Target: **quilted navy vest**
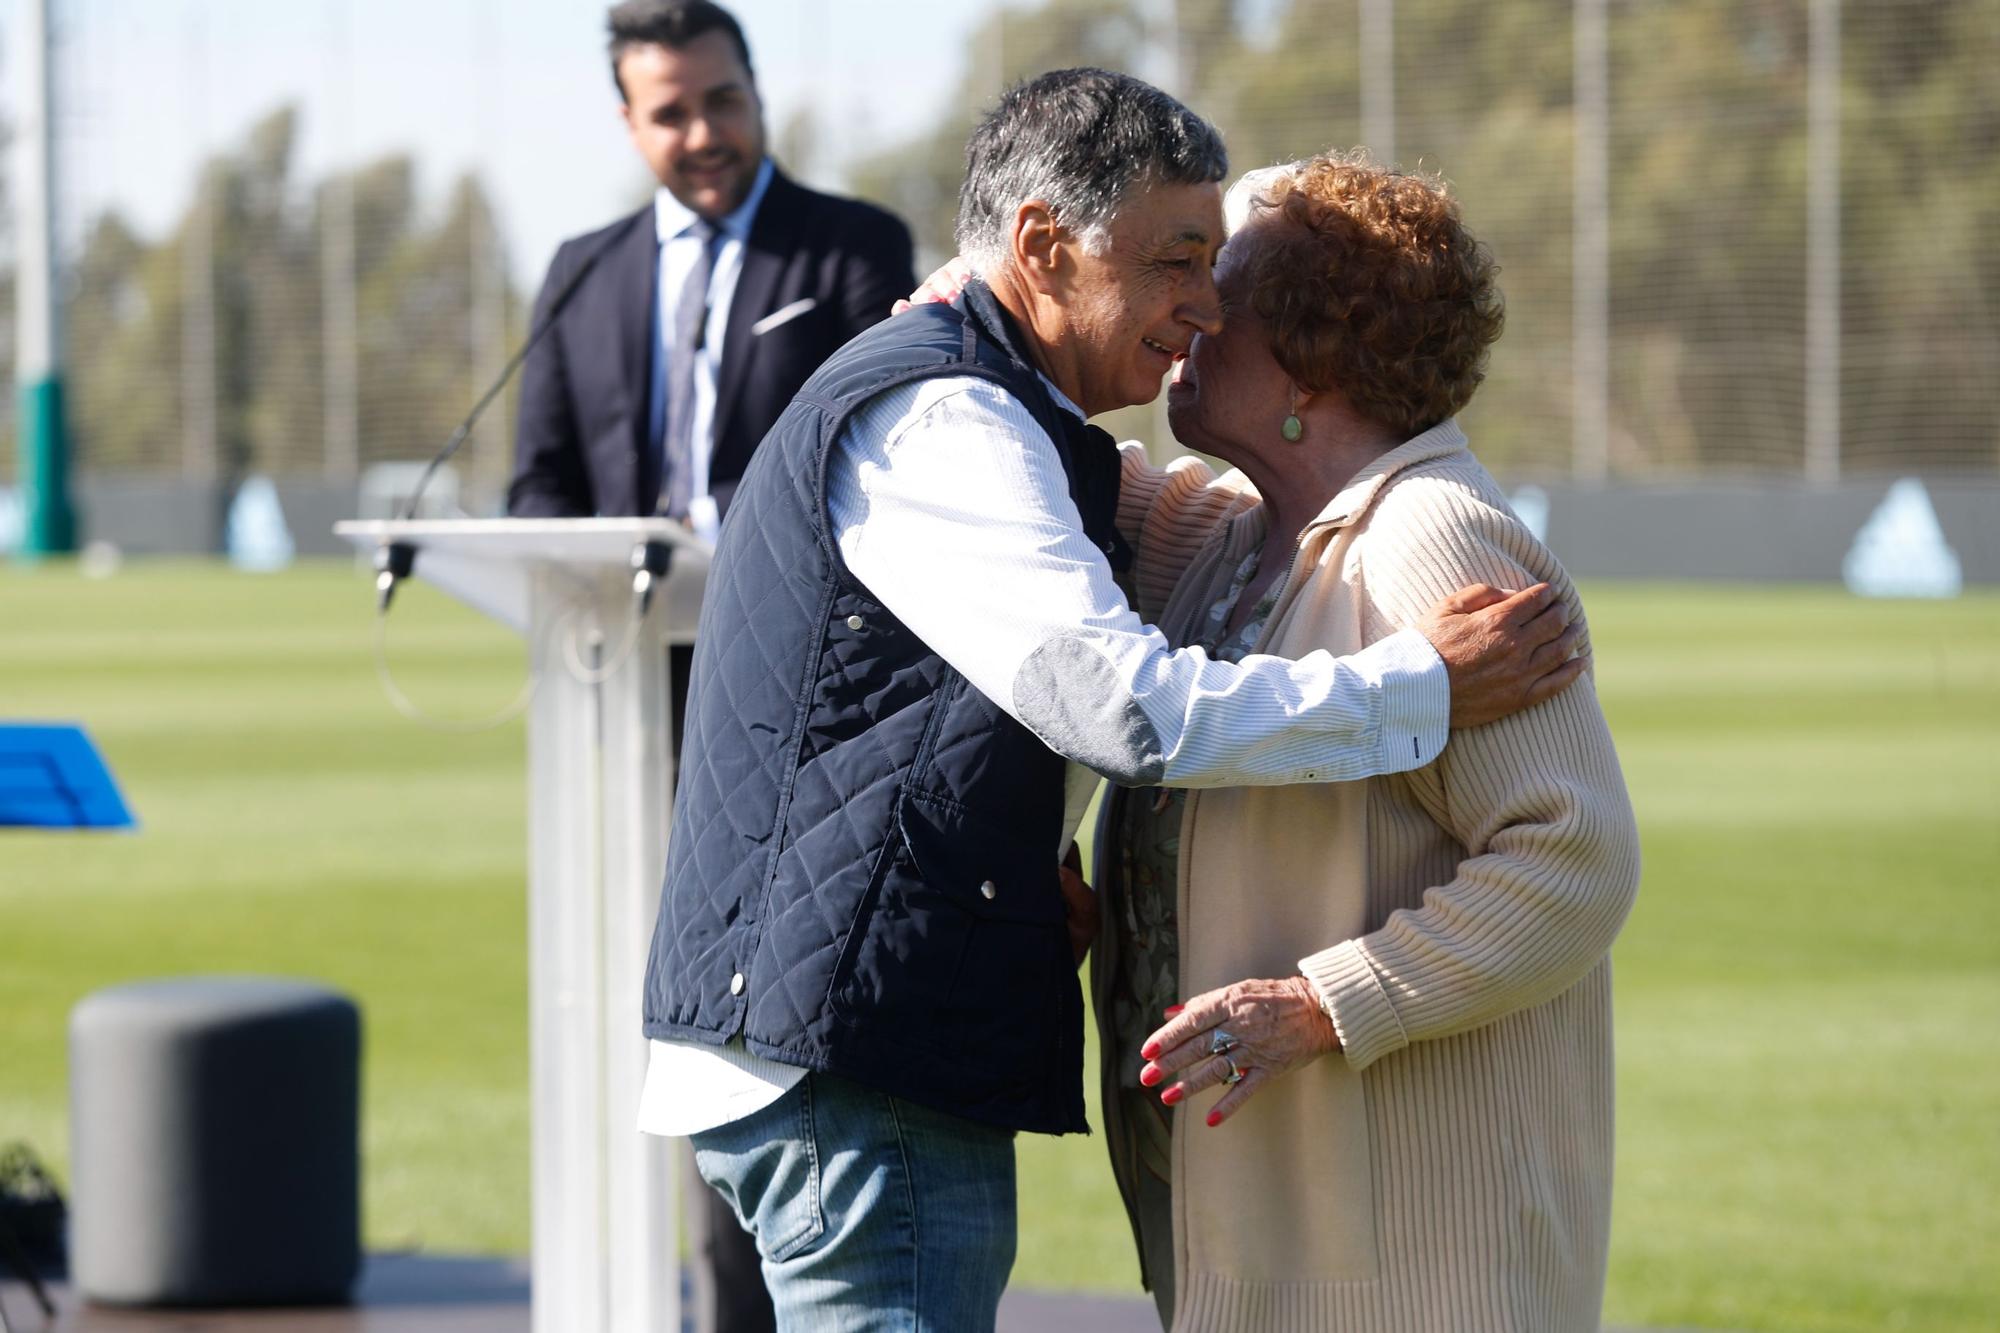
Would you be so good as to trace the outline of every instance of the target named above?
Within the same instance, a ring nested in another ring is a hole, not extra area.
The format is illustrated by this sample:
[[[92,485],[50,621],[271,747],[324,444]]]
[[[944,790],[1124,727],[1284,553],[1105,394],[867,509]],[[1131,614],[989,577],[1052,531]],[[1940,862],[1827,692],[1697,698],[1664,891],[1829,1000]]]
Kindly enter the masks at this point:
[[[849,574],[837,551],[826,506],[827,455],[852,412],[887,389],[919,378],[972,375],[992,380],[1023,402],[1057,445],[1088,535],[1119,564],[1124,553],[1114,531],[1118,462],[1109,437],[1058,408],[1018,349],[1020,336],[984,285],[972,285],[963,312],[933,304],[877,326],[843,347],[806,384],[755,453],[724,526],[699,622],[668,866],[646,980],[645,1034],[719,1044],[739,1035],[754,1054],[848,1078],[931,1107],[1006,1128],[1057,1133],[1083,1130],[1081,1000],[1057,881],[1064,761],[970,685]]]

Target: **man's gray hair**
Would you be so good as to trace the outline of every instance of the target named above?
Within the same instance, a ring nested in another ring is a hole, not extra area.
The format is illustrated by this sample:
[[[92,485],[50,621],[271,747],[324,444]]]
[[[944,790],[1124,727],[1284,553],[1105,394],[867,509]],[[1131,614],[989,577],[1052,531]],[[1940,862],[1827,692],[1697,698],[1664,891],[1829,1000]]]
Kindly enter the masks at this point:
[[[1108,222],[1134,187],[1222,181],[1228,170],[1227,153],[1216,129],[1167,94],[1137,78],[1092,67],[1049,72],[1009,89],[975,129],[967,144],[967,169],[961,189],[956,231],[958,250],[983,274],[995,273],[1008,259],[1013,220],[1021,204],[1036,198],[1047,204],[1055,221],[1078,235],[1088,253],[1101,253],[1108,239]]]

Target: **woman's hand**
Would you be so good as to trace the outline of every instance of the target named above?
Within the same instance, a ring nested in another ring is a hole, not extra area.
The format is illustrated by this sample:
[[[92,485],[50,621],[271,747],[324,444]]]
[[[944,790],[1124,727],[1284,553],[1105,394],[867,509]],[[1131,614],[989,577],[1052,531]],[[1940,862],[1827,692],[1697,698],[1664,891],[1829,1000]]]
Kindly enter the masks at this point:
[[[1310,981],[1297,975],[1285,979],[1247,980],[1205,993],[1168,1012],[1170,1021],[1151,1035],[1141,1052],[1148,1062],[1139,1074],[1142,1085],[1153,1088],[1180,1074],[1160,1094],[1164,1104],[1175,1105],[1196,1091],[1227,1082],[1233,1068],[1241,1070],[1241,1079],[1213,1107],[1206,1123],[1220,1125],[1265,1084],[1293,1069],[1340,1048],[1339,1038]],[[1232,1045],[1222,1054],[1213,1053],[1218,1042]]]
[[[968,282],[976,275],[969,263],[961,257],[954,256],[928,277],[908,299],[897,301],[892,307],[892,315],[900,314],[916,305],[931,303],[949,303],[957,299]]]

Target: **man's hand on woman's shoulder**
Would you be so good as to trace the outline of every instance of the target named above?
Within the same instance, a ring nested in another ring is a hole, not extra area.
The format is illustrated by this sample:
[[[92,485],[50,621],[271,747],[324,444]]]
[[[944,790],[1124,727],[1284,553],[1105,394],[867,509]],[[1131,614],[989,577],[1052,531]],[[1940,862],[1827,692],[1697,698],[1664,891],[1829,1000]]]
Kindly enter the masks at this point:
[[[1446,666],[1451,688],[1450,725],[1457,730],[1484,725],[1550,699],[1573,683],[1588,668],[1589,658],[1575,655],[1583,629],[1570,623],[1568,612],[1549,584],[1539,583],[1512,594],[1482,583],[1462,589],[1441,600],[1416,627],[1428,639]]]
[[[898,300],[891,306],[891,315],[900,314],[916,305],[932,303],[950,303],[956,300],[966,285],[977,275],[969,263],[963,257],[955,256],[927,277],[921,285],[906,298]]]

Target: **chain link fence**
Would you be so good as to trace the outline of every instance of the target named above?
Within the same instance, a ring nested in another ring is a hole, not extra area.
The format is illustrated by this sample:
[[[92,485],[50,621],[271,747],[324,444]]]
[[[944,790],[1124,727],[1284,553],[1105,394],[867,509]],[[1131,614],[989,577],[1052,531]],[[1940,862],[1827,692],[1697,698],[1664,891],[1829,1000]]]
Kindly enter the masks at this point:
[[[214,127],[214,142],[170,225],[145,231],[118,210],[88,211],[84,191],[113,177],[149,133],[188,133],[186,107],[152,106],[152,124],[112,123],[103,112],[105,77],[96,60],[130,10],[107,0],[73,0],[55,13],[57,208],[66,222],[59,291],[73,465],[86,478],[154,477],[228,490],[251,473],[353,486],[371,464],[425,457],[441,442],[503,365],[510,345],[524,332],[526,301],[508,273],[505,228],[484,180],[470,173],[426,193],[418,188],[422,165],[411,153],[393,153],[314,177],[302,167],[305,106],[323,91],[328,50],[298,61],[297,89],[247,126]],[[510,403],[490,411],[461,460],[477,491],[495,503],[507,477]],[[234,50],[209,30],[231,20],[228,10],[179,15],[187,41],[159,57],[180,60],[185,85],[231,76],[211,50]],[[14,474],[15,425],[11,411],[0,434],[0,477]],[[0,321],[12,331],[12,281],[0,276]],[[338,35],[347,5],[326,4],[328,30]],[[342,51],[342,65],[367,70],[369,50]],[[0,356],[11,389],[11,345],[0,334]],[[439,61],[471,62],[474,52],[440,52]]]
[[[934,124],[883,130],[873,148],[807,174],[881,200],[909,216],[933,259],[947,253],[963,136],[1004,79],[1084,61],[1128,69],[1168,86],[1223,127],[1239,169],[1352,144],[1447,178],[1502,266],[1510,324],[1467,423],[1482,454],[1502,476],[1612,482],[1752,475],[1824,482],[1884,473],[1995,476],[2000,464],[2000,0],[1055,0],[994,10],[962,58],[957,84]],[[299,113],[284,108],[222,137],[175,226],[147,236],[112,214],[87,219],[66,261],[63,306],[76,463],[85,474],[153,474],[223,483],[251,473],[351,482],[373,462],[424,457],[449,431],[525,330],[525,300],[507,266],[508,222],[475,175],[428,203],[418,197],[416,162],[397,155],[314,180],[298,169]],[[471,445],[463,469],[487,498],[504,486],[512,419],[503,400]],[[62,160],[102,174],[111,137],[77,108],[58,116]],[[108,17],[81,5],[59,50],[59,87],[72,89]],[[11,278],[0,277],[0,369],[11,371]],[[14,474],[13,413],[0,431],[0,476]],[[842,111],[812,108],[822,127]]]
[[[1824,483],[1881,474],[2000,474],[2000,228],[2000,0],[1197,0],[1119,5],[1060,0],[995,16],[981,34],[949,124],[860,166],[858,184],[909,212],[935,250],[947,247],[956,144],[998,80],[1061,64],[1100,63],[1160,80],[1223,128],[1238,169],[1361,144],[1387,163],[1444,175],[1501,264],[1510,322],[1467,424],[1482,455],[1501,474],[1596,483],[1752,476]]]

